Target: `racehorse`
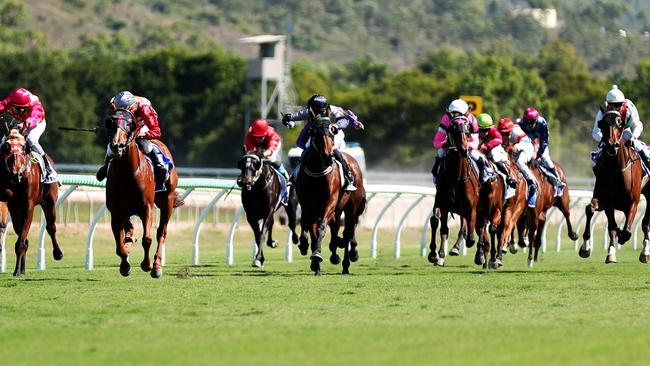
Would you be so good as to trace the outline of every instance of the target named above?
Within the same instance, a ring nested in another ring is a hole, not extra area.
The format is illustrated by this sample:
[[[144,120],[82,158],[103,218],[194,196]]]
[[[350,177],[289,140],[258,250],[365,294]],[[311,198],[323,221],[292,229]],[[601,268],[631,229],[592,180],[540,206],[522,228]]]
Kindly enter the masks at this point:
[[[25,138],[21,127],[10,129],[6,137],[5,143],[0,147],[0,156],[4,164],[4,168],[0,170],[0,201],[5,201],[12,218],[13,227],[18,237],[15,244],[16,264],[13,276],[19,276],[25,274],[25,266],[26,254],[29,244],[27,237],[32,223],[34,209],[37,204],[41,206],[46,220],[46,229],[52,241],[54,260],[61,260],[63,255],[56,238],[56,210],[55,205],[58,198],[58,183],[48,184],[42,183],[43,172],[37,162],[27,150]],[[3,222],[6,223],[6,215],[3,215]]]
[[[278,244],[272,237],[272,231],[274,220],[274,212],[280,207],[280,194],[281,186],[279,177],[267,160],[257,153],[246,153],[239,161],[238,166],[241,171],[242,183],[241,201],[246,213],[247,219],[254,233],[257,247],[257,252],[253,260],[253,267],[262,267],[264,263],[263,247],[262,243],[267,232],[268,236],[266,244],[274,249]],[[296,211],[298,200],[294,189],[290,189],[288,202],[284,207],[287,214],[289,227],[292,233],[292,240],[294,244],[298,244],[299,238],[295,231],[296,223]]]
[[[355,230],[359,217],[363,213],[366,203],[366,195],[361,171],[356,160],[348,154],[342,153],[355,179],[357,189],[353,192],[342,190],[342,182],[341,169],[334,160],[334,137],[337,127],[326,117],[317,117],[310,120],[308,131],[311,143],[305,153],[301,163],[301,167],[295,184],[295,188],[302,211],[301,216],[301,226],[302,230],[299,247],[301,254],[306,255],[309,244],[307,233],[311,242],[311,269],[317,277],[321,272],[320,265],[322,261],[321,246],[328,224],[331,230],[331,240],[329,247],[331,251],[330,262],[335,265],[342,261],[336,251],[338,247],[344,249],[344,256],[342,264],[344,274],[349,274],[350,262],[358,261],[357,243],[355,237]],[[338,234],[339,226],[339,218],[343,212],[345,215],[343,237],[339,238]]]
[[[107,173],[106,192],[106,202],[107,208],[111,213],[111,227],[115,238],[117,255],[121,258],[120,273],[125,277],[130,274],[131,266],[128,261],[128,255],[135,241],[133,237],[133,226],[129,219],[133,215],[137,215],[141,219],[143,226],[143,232],[142,244],[144,251],[144,258],[141,264],[142,271],[151,271],[151,276],[158,279],[162,274],[161,260],[162,248],[165,242],[167,231],[167,225],[172,214],[173,208],[183,204],[176,195],[175,191],[178,180],[176,169],[171,170],[169,179],[164,183],[164,191],[155,192],[155,179],[152,165],[137,146],[136,139],[140,132],[142,125],[136,123],[134,116],[127,110],[117,109],[109,119],[109,132],[111,136],[110,148],[114,154]],[[160,208],[160,220],[156,235],[157,245],[153,263],[150,258],[149,251],[152,243],[151,232],[153,217],[153,204]],[[150,140],[171,160],[171,154],[163,143],[157,140]]]
[[[542,234],[546,221],[546,214],[549,209],[554,206],[560,210],[565,218],[567,225],[568,236],[573,240],[578,240],[578,235],[574,230],[570,218],[570,208],[569,204],[570,198],[568,185],[566,185],[561,196],[554,198],[555,188],[535,159],[530,163],[532,172],[539,185],[539,189],[535,207],[528,207],[525,213],[529,244],[528,261],[528,266],[533,267],[534,262],[538,261],[538,253],[541,246]],[[560,165],[554,161],[554,164],[560,180],[566,184],[566,176],[564,171]]]
[[[609,248],[605,263],[617,263],[615,242],[618,238],[618,244],[623,244],[631,238],[631,226],[634,221],[641,193],[643,193],[648,201],[650,192],[646,183],[648,179],[643,177],[642,163],[634,147],[623,140],[622,132],[625,127],[619,111],[605,111],[601,106],[602,119],[598,122],[598,126],[602,132],[602,138],[600,144],[602,148],[595,170],[596,179],[591,202],[585,209],[586,217],[585,230],[583,234],[583,243],[579,252],[580,257],[586,258],[590,256],[592,249],[590,241],[591,233],[591,219],[595,212],[604,210],[608,222],[609,240]],[[644,235],[644,247],[638,259],[643,263],[650,262],[649,233],[650,209],[650,203],[646,208],[642,223],[642,228]],[[625,221],[622,231],[618,226],[615,219],[614,210],[622,211],[625,216]]]
[[[496,261],[497,267],[502,265],[503,255],[506,250],[506,246],[509,246],[511,254],[515,254],[518,250],[514,245],[514,230],[520,221],[524,225],[526,220],[522,218],[524,212],[527,206],[527,198],[526,185],[523,175],[516,166],[514,162],[514,149],[512,145],[505,144],[504,148],[508,154],[509,158],[508,165],[510,172],[516,179],[518,183],[515,189],[514,195],[506,200],[502,209],[502,218],[500,227],[498,230],[498,238],[499,243]],[[523,236],[522,234],[523,226],[519,226],[519,233],[520,245],[523,247],[527,246],[523,242]]]
[[[466,117],[460,116],[452,119],[447,129],[447,150],[443,162],[445,169],[440,173],[433,210],[433,214],[430,219],[431,233],[430,252],[427,259],[435,265],[444,266],[444,259],[445,255],[444,244],[447,240],[449,231],[447,219],[450,212],[457,213],[466,224],[466,246],[471,248],[474,244],[474,233],[476,226],[476,217],[480,191],[480,186],[477,172],[472,168],[467,148],[470,137],[469,123]],[[436,243],[436,234],[439,224],[441,244],[438,252]]]

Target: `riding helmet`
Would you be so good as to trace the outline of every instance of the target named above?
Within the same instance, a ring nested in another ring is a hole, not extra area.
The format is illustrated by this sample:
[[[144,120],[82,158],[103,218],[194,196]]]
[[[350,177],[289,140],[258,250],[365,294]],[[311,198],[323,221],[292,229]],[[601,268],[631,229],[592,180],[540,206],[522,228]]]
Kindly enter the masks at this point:
[[[9,100],[14,106],[23,107],[28,105],[31,99],[31,93],[24,88],[16,88],[11,91],[9,96]]]
[[[308,108],[312,110],[315,115],[320,115],[324,113],[325,111],[329,106],[329,104],[327,100],[324,96],[317,94],[311,97],[308,101]]]

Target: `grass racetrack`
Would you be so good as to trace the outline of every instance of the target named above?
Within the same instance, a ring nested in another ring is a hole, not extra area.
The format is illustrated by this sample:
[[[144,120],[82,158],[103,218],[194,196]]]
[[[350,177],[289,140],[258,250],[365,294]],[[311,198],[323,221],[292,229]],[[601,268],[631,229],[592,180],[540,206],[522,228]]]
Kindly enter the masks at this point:
[[[275,249],[266,248],[267,260],[263,269],[250,268],[250,231],[238,230],[234,266],[225,265],[225,230],[202,229],[201,266],[191,267],[191,228],[170,232],[163,278],[155,280],[138,268],[143,255],[139,240],[130,257],[133,268],[129,278],[119,275],[118,261],[108,229],[99,229],[95,241],[95,270],[84,270],[86,231],[59,227],[60,242],[66,255],[60,263],[51,259],[51,244],[46,239],[47,271],[36,270],[36,239],[32,233],[26,276],[14,279],[13,234],[7,237],[7,272],[0,275],[0,365],[429,365],[433,364],[456,365],[646,365],[650,363],[648,340],[650,321],[650,268],[637,262],[638,253],[627,246],[619,250],[619,264],[604,265],[605,253],[598,247],[590,259],[582,260],[567,246],[561,253],[547,252],[532,270],[526,267],[525,254],[505,255],[503,268],[498,271],[485,271],[472,264],[474,248],[467,257],[447,257],[447,267],[434,267],[418,255],[419,233],[415,230],[402,233],[402,259],[392,258],[393,232],[380,232],[379,260],[369,259],[369,230],[359,232],[361,260],[351,266],[352,276],[340,276],[340,267],[324,262],[322,278],[312,276],[307,259],[294,250],[294,263],[283,262],[284,244]],[[286,228],[276,227],[277,235],[284,243]]]

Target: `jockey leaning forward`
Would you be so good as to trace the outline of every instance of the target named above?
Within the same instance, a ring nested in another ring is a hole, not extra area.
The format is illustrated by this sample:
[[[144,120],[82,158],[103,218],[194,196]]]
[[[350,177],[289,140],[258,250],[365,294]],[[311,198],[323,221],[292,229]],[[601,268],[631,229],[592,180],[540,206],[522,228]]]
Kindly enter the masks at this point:
[[[351,122],[356,129],[364,130],[364,125],[351,110],[347,110],[334,105],[330,105],[325,97],[321,95],[314,95],[308,100],[307,107],[297,112],[284,115],[282,121],[285,126],[294,127],[293,121],[301,121],[306,120],[311,121],[320,116],[329,117],[331,121],[338,126],[338,131],[335,137],[334,148],[334,156],[341,164],[347,183],[344,189],[347,191],[356,191],[355,180],[340,150],[345,146],[343,130],[348,127]],[[304,150],[303,155],[309,145],[309,138],[307,134],[310,125],[305,124],[296,141],[296,145]]]
[[[524,177],[529,188],[528,193],[528,207],[535,207],[538,189],[538,184],[533,174],[527,164],[532,160],[534,153],[534,147],[532,141],[523,131],[520,126],[516,124],[509,118],[502,118],[499,122],[497,128],[502,136],[502,144],[509,149],[513,148],[513,159],[517,167]]]
[[[508,167],[508,156],[502,145],[502,137],[494,124],[491,116],[486,113],[482,113],[477,118],[477,122],[479,129],[479,149],[485,153],[489,159],[493,162],[500,172],[504,174],[506,178],[506,183],[510,186],[514,188],[517,184],[516,180],[511,177]]]

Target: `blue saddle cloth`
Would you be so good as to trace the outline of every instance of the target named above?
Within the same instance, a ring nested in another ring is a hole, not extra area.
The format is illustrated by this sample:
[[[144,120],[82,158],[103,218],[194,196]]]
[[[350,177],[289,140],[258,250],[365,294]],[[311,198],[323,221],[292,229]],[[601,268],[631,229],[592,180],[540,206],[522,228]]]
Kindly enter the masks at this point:
[[[164,154],[160,148],[156,145],[152,143],[153,149],[159,159],[164,162],[170,175],[173,169],[174,169],[174,165],[170,158]],[[165,183],[162,179],[159,179],[154,173],[155,179],[155,192],[160,192],[166,190]],[[147,158],[150,164],[153,170],[153,163]]]
[[[288,189],[287,188],[287,181],[284,175],[280,172],[274,167],[272,167],[274,172],[275,172],[278,177],[280,184],[281,187],[279,195],[280,197],[276,205],[275,210],[277,210],[281,204],[285,204],[288,203],[289,193]]]

